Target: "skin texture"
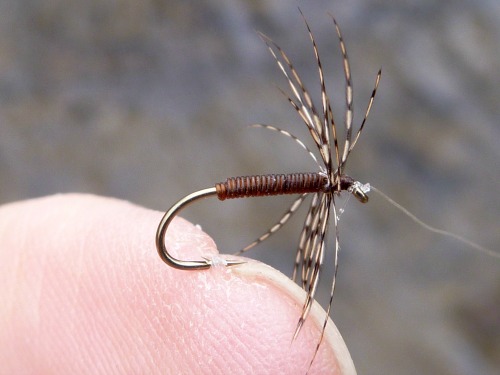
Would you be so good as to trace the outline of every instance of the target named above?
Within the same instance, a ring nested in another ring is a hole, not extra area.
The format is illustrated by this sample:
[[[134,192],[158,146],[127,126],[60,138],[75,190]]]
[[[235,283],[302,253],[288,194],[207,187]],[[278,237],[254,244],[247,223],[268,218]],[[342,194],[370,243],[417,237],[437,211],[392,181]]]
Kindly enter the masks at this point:
[[[120,200],[84,195],[73,194],[52,196],[0,206],[0,345],[1,373],[35,374],[82,373],[105,374],[118,373],[137,374],[141,373],[184,374],[218,373],[305,374],[317,344],[324,313],[316,304],[297,339],[291,342],[305,294],[285,276],[265,265],[252,261],[230,269],[220,266],[204,271],[189,272],[172,269],[159,260],[154,243],[155,231],[162,214]],[[166,243],[174,255],[186,260],[218,254],[214,242],[201,230],[184,220],[175,219],[168,231]],[[340,335],[331,321],[319,352],[309,373],[355,373],[350,356]]]

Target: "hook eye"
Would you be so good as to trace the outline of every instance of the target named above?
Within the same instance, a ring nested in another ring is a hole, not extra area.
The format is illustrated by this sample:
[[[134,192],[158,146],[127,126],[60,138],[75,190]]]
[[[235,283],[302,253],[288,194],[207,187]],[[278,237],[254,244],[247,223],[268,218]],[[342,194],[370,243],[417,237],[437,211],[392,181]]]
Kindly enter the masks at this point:
[[[351,192],[353,194],[356,199],[362,203],[367,203],[369,199],[368,195],[365,192],[359,185],[354,185]]]

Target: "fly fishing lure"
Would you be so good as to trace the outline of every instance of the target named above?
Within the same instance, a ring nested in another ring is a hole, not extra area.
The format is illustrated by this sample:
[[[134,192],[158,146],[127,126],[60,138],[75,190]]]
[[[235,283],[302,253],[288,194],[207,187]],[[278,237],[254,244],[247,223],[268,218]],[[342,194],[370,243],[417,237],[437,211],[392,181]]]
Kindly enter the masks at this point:
[[[324,333],[332,305],[338,264],[339,242],[338,220],[335,198],[343,191],[349,192],[362,203],[368,202],[369,185],[364,185],[345,174],[346,162],[350,153],[356,144],[370,112],[381,77],[381,69],[377,74],[374,87],[361,123],[353,138],[353,90],[349,60],[341,31],[335,19],[331,17],[337,34],[342,55],[345,80],[345,91],[346,109],[344,126],[346,134],[340,149],[336,125],[326,89],[323,70],[316,42],[306,19],[301,13],[311,41],[318,71],[321,94],[321,110],[317,109],[302,80],[285,52],[274,42],[264,35],[260,34],[287,81],[292,94],[285,95],[306,126],[316,146],[321,162],[317,157],[304,143],[291,133],[271,125],[261,124],[253,125],[278,132],[292,139],[308,152],[318,165],[318,172],[233,177],[212,187],[195,192],[181,199],[166,212],[159,225],[156,237],[156,246],[161,259],[170,266],[183,270],[201,270],[210,268],[215,263],[212,259],[192,260],[180,260],[171,255],[165,245],[165,236],[169,225],[175,216],[188,205],[201,199],[216,196],[221,200],[237,198],[295,194],[301,194],[275,225],[260,237],[238,253],[242,253],[257,245],[279,230],[297,210],[307,197],[312,193],[312,200],[299,239],[292,279],[297,282],[297,275],[300,274],[300,284],[307,294],[293,338],[297,337],[310,310],[316,293],[326,248],[326,241],[330,221],[332,217],[335,234],[335,251],[334,271],[329,302],[321,334],[311,364],[319,349]],[[241,260],[225,260],[225,266],[241,264]]]
[[[256,240],[236,254],[242,254],[262,242],[282,228],[310,194],[312,195],[311,203],[299,238],[292,279],[300,284],[307,294],[293,337],[297,337],[311,309],[315,296],[324,258],[330,220],[332,216],[335,234],[334,259],[334,270],[329,301],[320,337],[310,363],[311,367],[322,341],[332,306],[338,265],[339,245],[338,217],[335,199],[342,191],[347,191],[363,204],[368,201],[367,192],[373,190],[420,225],[429,231],[456,239],[479,251],[495,258],[500,258],[500,254],[453,233],[433,227],[425,223],[375,187],[357,181],[345,174],[346,162],[350,153],[356,144],[363,129],[371,109],[381,77],[381,69],[377,74],[374,87],[362,121],[353,138],[353,88],[349,60],[341,31],[335,19],[331,17],[337,34],[343,61],[346,109],[344,123],[343,147],[339,147],[339,139],[329,97],[326,91],[323,69],[314,37],[304,15],[300,12],[306,26],[315,56],[320,85],[321,107],[319,112],[302,80],[285,52],[273,41],[264,34],[260,34],[289,85],[291,95],[284,94],[306,126],[316,146],[319,157],[297,137],[289,132],[274,126],[265,124],[254,124],[253,126],[277,132],[290,138],[305,150],[316,163],[319,170],[315,172],[235,177],[229,178],[213,187],[195,192],[181,199],[165,213],[158,227],[156,235],[156,246],[161,259],[170,266],[182,270],[204,270],[216,265],[234,266],[244,262],[237,260],[205,259],[199,260],[180,260],[171,255],[165,245],[165,236],[169,225],[175,216],[188,205],[204,198],[216,196],[221,200],[238,198],[295,194],[299,196],[276,224]]]

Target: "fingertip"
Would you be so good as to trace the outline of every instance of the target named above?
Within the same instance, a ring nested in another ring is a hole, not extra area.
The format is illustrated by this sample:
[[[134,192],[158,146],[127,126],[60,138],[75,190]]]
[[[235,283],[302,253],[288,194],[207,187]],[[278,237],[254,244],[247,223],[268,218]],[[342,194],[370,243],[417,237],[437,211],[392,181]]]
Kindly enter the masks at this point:
[[[158,255],[154,243],[155,233],[162,214],[116,199],[74,194],[54,196],[5,206],[0,211],[0,244],[0,261],[10,272],[3,276],[4,286],[0,292],[4,303],[0,328],[5,333],[0,339],[0,358],[4,368],[13,372],[38,372],[49,369],[53,372],[110,372],[118,370],[127,373],[197,373],[216,372],[239,373],[305,373],[316,347],[325,312],[315,305],[296,341],[292,339],[305,294],[285,276],[267,266],[251,261],[235,267],[213,267],[207,271],[179,271],[164,264]],[[197,227],[181,219],[175,219],[167,231],[166,246],[180,259],[195,259],[218,254],[214,242]],[[330,321],[324,339],[310,373],[355,373],[349,354],[339,333]]]
[[[280,371],[273,373],[322,374],[357,374],[346,344],[334,323],[329,318],[321,345],[317,348],[326,314],[325,310],[315,301],[309,314],[295,340],[293,339],[306,296],[305,292],[282,273],[260,262],[249,262],[242,267],[236,268],[234,272],[247,281],[250,285],[254,284],[256,288],[267,288],[269,296],[267,299],[261,298],[259,305],[260,309],[267,304],[261,325],[257,328],[266,336],[282,337],[279,343],[274,343],[275,347],[283,349],[273,354],[283,358],[282,362],[277,358],[274,363],[281,363]],[[315,355],[314,363],[309,364]]]

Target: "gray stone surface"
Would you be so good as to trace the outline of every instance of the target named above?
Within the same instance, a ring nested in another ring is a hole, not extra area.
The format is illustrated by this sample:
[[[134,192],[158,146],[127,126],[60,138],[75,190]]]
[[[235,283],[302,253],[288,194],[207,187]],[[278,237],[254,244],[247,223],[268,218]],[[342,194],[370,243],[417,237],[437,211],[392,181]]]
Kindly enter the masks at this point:
[[[353,67],[356,123],[360,122],[378,67],[383,66],[382,82],[369,122],[348,164],[348,172],[357,179],[372,183],[429,223],[452,231],[499,251],[499,192],[500,6],[497,1],[381,1],[342,0],[336,1],[119,1],[3,0],[0,4],[0,203],[59,192],[79,191],[119,197],[163,211],[184,195],[232,175],[315,170],[307,155],[287,139],[245,126],[257,122],[279,125],[308,140],[306,130],[275,86],[287,86],[255,30],[265,32],[286,50],[316,96],[317,80],[311,46],[296,7],[301,5],[317,39],[338,124],[344,119],[343,78],[336,36],[328,13],[333,11],[342,28]],[[348,344],[359,374],[496,374],[500,372],[500,262],[475,252],[460,243],[423,230],[373,193],[367,206],[351,200],[340,221],[342,248],[333,317]],[[222,252],[234,252],[273,224],[291,201],[291,197],[226,203],[208,202],[186,213],[188,218],[202,225],[218,242]],[[290,274],[304,211],[284,231],[250,254]],[[322,298],[327,297],[329,272],[325,272]]]

